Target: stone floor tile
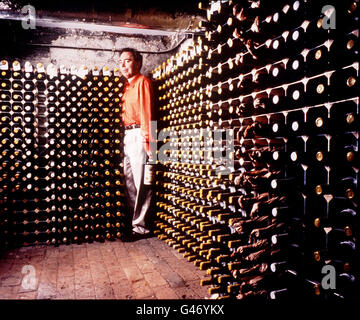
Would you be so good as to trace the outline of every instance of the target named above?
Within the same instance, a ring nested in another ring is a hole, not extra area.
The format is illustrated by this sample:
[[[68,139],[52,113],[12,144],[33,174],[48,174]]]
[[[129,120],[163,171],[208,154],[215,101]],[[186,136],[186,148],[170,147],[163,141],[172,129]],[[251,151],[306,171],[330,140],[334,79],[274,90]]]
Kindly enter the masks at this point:
[[[91,299],[200,299],[208,297],[207,292],[207,287],[200,287],[200,279],[206,274],[191,263],[186,261],[179,253],[157,238],[153,237],[130,243],[124,243],[119,240],[103,243],[97,242],[80,244],[62,245],[58,247],[48,246],[27,247],[11,249],[0,253],[0,299]],[[34,269],[34,276],[35,282],[27,282],[28,273],[24,267]]]

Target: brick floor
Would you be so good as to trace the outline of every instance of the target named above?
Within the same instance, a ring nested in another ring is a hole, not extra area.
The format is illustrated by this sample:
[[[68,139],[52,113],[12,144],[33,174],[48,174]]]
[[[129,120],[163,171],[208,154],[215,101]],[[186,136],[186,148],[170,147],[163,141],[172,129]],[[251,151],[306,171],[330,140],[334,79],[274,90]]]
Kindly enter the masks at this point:
[[[200,280],[205,274],[162,241],[154,237],[129,243],[118,241],[111,242],[61,246],[57,247],[49,246],[26,247],[8,250],[0,254],[0,299],[143,299],[204,299],[209,298],[206,287],[200,287]]]

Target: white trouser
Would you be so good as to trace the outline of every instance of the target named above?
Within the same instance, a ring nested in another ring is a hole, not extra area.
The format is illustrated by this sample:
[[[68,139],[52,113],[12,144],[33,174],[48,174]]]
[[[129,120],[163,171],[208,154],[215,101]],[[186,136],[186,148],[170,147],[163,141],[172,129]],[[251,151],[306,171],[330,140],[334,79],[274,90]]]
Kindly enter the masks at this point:
[[[145,234],[149,232],[150,225],[151,221],[150,212],[153,193],[151,186],[144,185],[144,167],[147,156],[144,146],[143,139],[140,128],[134,128],[136,129],[125,130],[124,145],[124,165],[125,187],[125,193],[130,214],[132,214],[132,227],[134,232]]]

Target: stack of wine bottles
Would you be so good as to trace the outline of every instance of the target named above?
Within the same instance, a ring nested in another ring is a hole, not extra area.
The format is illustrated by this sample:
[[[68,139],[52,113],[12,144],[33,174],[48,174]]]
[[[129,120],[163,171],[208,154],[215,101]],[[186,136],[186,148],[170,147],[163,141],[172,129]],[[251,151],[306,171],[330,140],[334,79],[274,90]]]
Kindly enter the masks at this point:
[[[1,246],[21,246],[33,244],[63,244],[78,243],[120,238],[124,222],[124,199],[121,161],[122,155],[122,131],[120,119],[122,88],[123,84],[117,70],[111,72],[108,68],[88,70],[85,66],[78,70],[73,67],[68,69],[62,66],[58,69],[51,63],[47,68],[39,62],[34,68],[28,61],[22,65],[19,61],[10,62],[3,60],[0,66],[0,115],[1,119],[0,128],[0,191],[0,222]]]
[[[340,3],[332,1],[304,0],[258,1],[236,0],[232,1],[213,1],[208,5],[199,2],[199,9],[207,15],[199,25],[205,32],[205,36],[194,40],[192,44],[153,70],[153,77],[159,92],[161,145],[159,149],[157,231],[158,236],[207,273],[207,277],[201,280],[201,285],[208,285],[213,298],[260,299],[290,299],[294,298],[330,300],[359,298],[359,226],[359,58],[358,1],[345,0]]]

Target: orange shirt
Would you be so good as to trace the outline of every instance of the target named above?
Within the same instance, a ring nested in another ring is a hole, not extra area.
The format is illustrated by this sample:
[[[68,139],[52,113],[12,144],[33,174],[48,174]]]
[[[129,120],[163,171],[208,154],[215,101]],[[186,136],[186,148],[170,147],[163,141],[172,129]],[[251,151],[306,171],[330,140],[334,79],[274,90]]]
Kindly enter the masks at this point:
[[[122,98],[122,117],[124,126],[135,124],[140,124],[142,134],[145,139],[145,147],[146,151],[149,151],[149,142],[151,138],[150,123],[153,118],[154,97],[153,96],[153,86],[151,80],[142,74],[138,74],[130,83],[126,81]]]

